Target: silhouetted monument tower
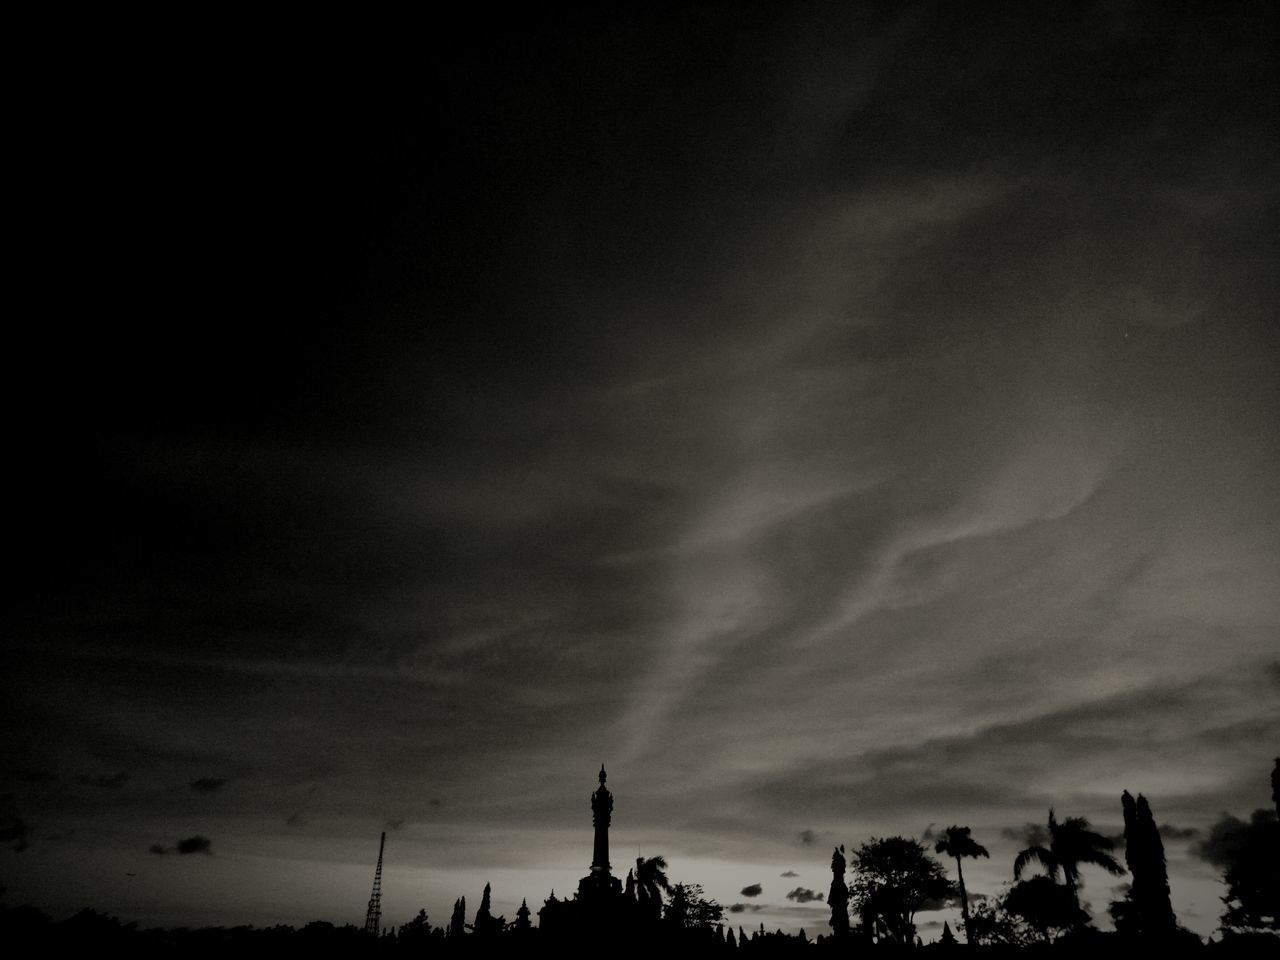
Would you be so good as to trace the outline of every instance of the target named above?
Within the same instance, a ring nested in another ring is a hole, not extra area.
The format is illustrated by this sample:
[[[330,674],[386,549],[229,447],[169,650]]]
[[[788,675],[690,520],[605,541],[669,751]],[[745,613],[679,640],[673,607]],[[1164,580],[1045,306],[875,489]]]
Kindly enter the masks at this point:
[[[621,881],[610,874],[608,833],[613,807],[613,797],[605,785],[607,776],[603,764],[599,773],[599,787],[591,796],[594,832],[593,857],[589,875],[580,881],[578,893],[580,900],[596,900],[621,894]]]
[[[379,852],[366,918],[365,932],[377,937],[379,932],[381,909],[381,881],[383,858],[383,852],[385,845],[385,832],[381,833]]]
[[[593,815],[594,838],[593,857],[591,868],[592,874],[602,873],[606,875],[610,873],[608,834],[613,806],[613,798],[605,785],[607,776],[603,763],[599,775],[599,787],[591,797],[591,803]]]

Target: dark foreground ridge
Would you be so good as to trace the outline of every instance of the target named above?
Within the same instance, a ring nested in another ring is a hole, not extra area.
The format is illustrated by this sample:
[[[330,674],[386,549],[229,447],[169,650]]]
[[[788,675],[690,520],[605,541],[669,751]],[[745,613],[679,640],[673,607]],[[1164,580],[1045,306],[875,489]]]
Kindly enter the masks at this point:
[[[1257,809],[1248,824],[1234,820],[1231,835],[1209,837],[1225,888],[1218,935],[1207,942],[1180,925],[1171,905],[1163,842],[1147,798],[1124,791],[1120,799],[1124,820],[1123,865],[1111,839],[1092,830],[1084,817],[1059,817],[1054,809],[1012,864],[1012,884],[998,897],[971,896],[964,887],[963,860],[990,857],[968,827],[953,825],[933,835],[933,852],[920,840],[900,836],[868,839],[854,850],[833,849],[826,930],[791,935],[730,924],[725,909],[694,883],[671,883],[664,857],[639,858],[623,880],[614,876],[608,853],[613,801],[603,764],[590,800],[594,833],[592,863],[573,897],[558,899],[553,890],[537,911],[537,925],[525,899],[512,921],[492,914],[489,884],[470,923],[464,896],[457,900],[447,925],[432,925],[425,911],[398,927],[381,926],[382,838],[364,927],[315,921],[302,926],[145,930],[88,908],[58,923],[31,906],[0,907],[0,943],[14,955],[85,956],[91,952],[134,957],[366,957],[590,955],[653,957],[668,951],[706,956],[887,955],[909,952],[981,956],[1102,954],[1140,957],[1202,955],[1207,957],[1280,956],[1280,757],[1272,775],[1274,809]],[[1115,931],[1098,931],[1081,894],[1080,868],[1086,864],[1129,879],[1122,896],[1108,906]],[[957,907],[963,920],[955,932],[945,923],[940,940],[925,946],[916,928],[917,911]],[[955,862],[952,882],[937,854]]]

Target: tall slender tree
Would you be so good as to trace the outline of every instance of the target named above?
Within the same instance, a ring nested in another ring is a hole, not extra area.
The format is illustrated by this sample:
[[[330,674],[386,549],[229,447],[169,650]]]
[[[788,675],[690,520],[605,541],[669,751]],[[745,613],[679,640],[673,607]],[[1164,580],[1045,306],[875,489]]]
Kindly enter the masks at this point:
[[[1271,776],[1272,799],[1275,806],[1278,820],[1280,820],[1280,757],[1275,758],[1273,770]]]
[[[1114,875],[1122,875],[1126,872],[1109,852],[1115,846],[1111,840],[1089,829],[1089,820],[1079,817],[1069,818],[1059,824],[1051,807],[1048,820],[1049,846],[1034,844],[1018,853],[1014,866],[1014,878],[1018,881],[1029,864],[1038,863],[1043,866],[1049,877],[1055,880],[1060,872],[1077,908],[1079,904],[1080,865],[1094,865]]]
[[[491,932],[492,918],[490,906],[491,902],[491,889],[490,884],[486,883],[482,896],[482,902],[477,911],[473,925],[474,932],[478,934],[487,934]]]
[[[846,862],[843,845],[834,848],[831,864],[832,879],[827,900],[831,911],[830,923],[833,937],[840,939],[848,937],[850,926],[848,911],[849,890],[845,880]]]
[[[972,933],[970,929],[970,915],[966,889],[962,869],[962,858],[990,857],[987,849],[972,839],[970,827],[953,826],[947,828],[935,844],[935,852],[953,857],[957,864],[958,885],[966,938],[966,942],[973,943]]]
[[[1141,793],[1136,800],[1125,790],[1121,796],[1124,819],[1125,859],[1132,877],[1127,904],[1116,912],[1117,929],[1122,929],[1127,926],[1132,932],[1149,937],[1170,937],[1177,931],[1177,922],[1172,908],[1163,843],[1146,798]]]
[[[465,931],[465,896],[456,900],[450,922],[449,931],[449,937],[460,937],[464,935]]]

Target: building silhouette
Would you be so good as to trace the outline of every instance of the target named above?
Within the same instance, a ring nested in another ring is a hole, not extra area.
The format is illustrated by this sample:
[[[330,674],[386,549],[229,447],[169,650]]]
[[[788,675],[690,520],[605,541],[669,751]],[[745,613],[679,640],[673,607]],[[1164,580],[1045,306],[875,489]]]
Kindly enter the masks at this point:
[[[607,775],[603,763],[599,773],[599,787],[591,796],[590,802],[593,816],[594,837],[592,861],[588,875],[580,880],[577,899],[588,902],[604,901],[620,897],[622,892],[621,881],[612,875],[609,859],[609,830],[613,808],[613,796],[606,786]]]

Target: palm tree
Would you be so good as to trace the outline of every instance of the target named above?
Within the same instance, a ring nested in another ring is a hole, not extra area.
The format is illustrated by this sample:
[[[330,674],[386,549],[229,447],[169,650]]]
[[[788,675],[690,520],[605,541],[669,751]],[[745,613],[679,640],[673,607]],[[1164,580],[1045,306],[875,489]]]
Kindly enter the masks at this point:
[[[1079,909],[1079,868],[1083,863],[1097,866],[1116,876],[1122,875],[1127,871],[1107,852],[1114,846],[1111,840],[1091,830],[1087,819],[1078,817],[1057,822],[1053,808],[1048,812],[1049,846],[1034,844],[1019,853],[1014,864],[1014,879],[1019,880],[1024,869],[1031,863],[1039,863],[1056,882],[1058,871],[1062,873],[1065,884],[1070,891],[1077,910]]]
[[[990,857],[987,849],[979,844],[970,837],[970,827],[952,826],[947,828],[935,844],[935,853],[949,855],[956,859],[959,891],[961,900],[962,914],[966,936],[966,942],[973,943],[970,927],[969,910],[961,863],[963,858]]]
[[[654,919],[660,919],[663,902],[662,893],[672,891],[666,872],[667,866],[665,858],[660,855],[647,859],[637,858],[635,873],[635,881],[639,899],[645,911]]]

